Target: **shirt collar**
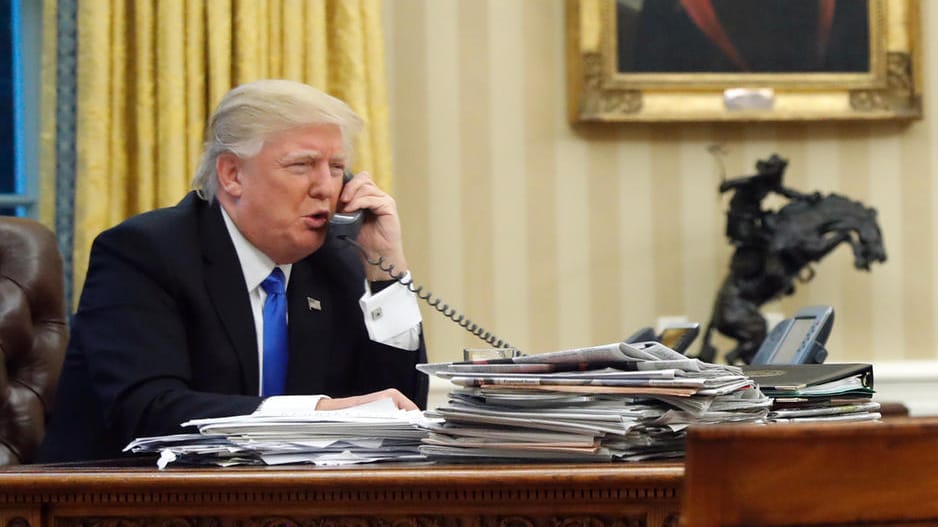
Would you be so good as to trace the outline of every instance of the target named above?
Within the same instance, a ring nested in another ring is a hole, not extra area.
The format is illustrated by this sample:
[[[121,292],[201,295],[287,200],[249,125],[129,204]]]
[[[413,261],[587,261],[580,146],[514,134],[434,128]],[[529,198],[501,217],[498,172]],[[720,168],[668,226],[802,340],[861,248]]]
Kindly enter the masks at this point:
[[[289,282],[290,275],[292,268],[292,264],[276,265],[274,261],[248,241],[233,222],[224,207],[220,207],[223,218],[228,232],[234,245],[242,270],[248,292],[254,291],[275,267],[280,267],[285,277],[285,287]]]

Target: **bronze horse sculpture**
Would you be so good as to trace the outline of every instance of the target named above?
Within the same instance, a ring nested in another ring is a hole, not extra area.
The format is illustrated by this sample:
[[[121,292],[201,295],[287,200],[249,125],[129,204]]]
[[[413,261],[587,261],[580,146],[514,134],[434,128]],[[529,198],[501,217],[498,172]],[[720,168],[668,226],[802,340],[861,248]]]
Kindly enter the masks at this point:
[[[713,363],[717,351],[710,341],[713,329],[737,341],[737,345],[724,356],[728,363],[750,363],[767,333],[766,322],[759,309],[762,304],[794,292],[795,281],[806,282],[815,277],[812,264],[819,261],[842,244],[848,244],[853,252],[855,268],[868,271],[872,263],[886,261],[886,253],[875,210],[835,192],[825,196],[817,193],[806,195],[781,186],[781,175],[787,163],[775,155],[768,160],[758,162],[758,175],[726,181],[721,186],[721,191],[736,190],[728,212],[727,233],[736,247],[730,266],[730,271],[719,290],[698,358]],[[771,190],[787,197],[791,200],[776,212],[761,210],[761,200]]]

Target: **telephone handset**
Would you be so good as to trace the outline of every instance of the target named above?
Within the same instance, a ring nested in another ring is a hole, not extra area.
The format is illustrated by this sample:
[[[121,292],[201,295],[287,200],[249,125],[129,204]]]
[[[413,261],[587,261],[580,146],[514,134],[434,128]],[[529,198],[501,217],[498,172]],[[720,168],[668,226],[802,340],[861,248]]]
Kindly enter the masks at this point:
[[[475,324],[437,297],[433,296],[431,291],[423,292],[423,286],[415,286],[412,280],[406,277],[406,273],[396,272],[393,264],[386,263],[383,256],[373,260],[365,249],[356,241],[364,220],[365,211],[360,210],[350,213],[335,213],[330,217],[329,228],[338,238],[345,241],[355,247],[369,264],[378,267],[437,311],[491,346],[498,348],[516,348]],[[343,176],[343,185],[353,178],[352,172],[346,171]]]
[[[359,210],[351,213],[334,213],[330,219],[330,230],[338,237],[344,237],[350,240],[356,240],[360,231],[364,218],[364,210]],[[353,175],[350,171],[345,171],[343,175],[343,185],[352,179]]]
[[[801,309],[791,318],[781,321],[766,337],[752,361],[752,365],[773,364],[786,364],[823,363],[828,354],[824,346],[831,332],[834,319],[833,307],[827,306],[810,306]]]

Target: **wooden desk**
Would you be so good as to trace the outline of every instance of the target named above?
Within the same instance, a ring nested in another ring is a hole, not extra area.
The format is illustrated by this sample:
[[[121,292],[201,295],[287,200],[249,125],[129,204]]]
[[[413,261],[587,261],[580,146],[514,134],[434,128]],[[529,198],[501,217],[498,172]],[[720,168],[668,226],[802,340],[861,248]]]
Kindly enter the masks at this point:
[[[649,463],[645,464],[424,466],[378,465],[352,469],[286,468],[171,469],[161,472],[154,468],[94,468],[29,466],[0,469],[0,527],[615,527],[676,525],[684,465],[677,463]]]
[[[686,476],[682,493],[681,524],[690,527],[771,527],[821,525],[938,526],[938,418],[905,418],[897,417],[878,423],[821,423],[779,424],[765,427],[732,424],[706,427],[690,427],[687,437]]]

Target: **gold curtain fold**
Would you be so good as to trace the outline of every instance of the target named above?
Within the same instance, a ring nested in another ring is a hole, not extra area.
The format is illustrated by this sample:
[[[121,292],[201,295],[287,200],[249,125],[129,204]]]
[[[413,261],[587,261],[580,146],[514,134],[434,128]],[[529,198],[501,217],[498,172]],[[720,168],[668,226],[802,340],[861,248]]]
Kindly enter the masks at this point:
[[[55,230],[56,162],[56,120],[55,116],[56,106],[56,88],[57,78],[56,65],[57,33],[56,29],[57,7],[56,0],[44,0],[43,4],[41,73],[39,159],[39,221],[51,229]]]
[[[154,3],[131,0],[79,1],[78,28],[77,174],[75,196],[74,274],[75,292],[83,284],[91,242],[98,233],[134,214],[176,203],[187,191],[198,160],[206,118],[225,92],[235,85],[262,78],[286,78],[305,82],[345,99],[366,121],[366,127],[356,146],[356,170],[368,170],[380,186],[390,192],[392,183],[383,41],[380,17],[380,0],[163,0]]]

